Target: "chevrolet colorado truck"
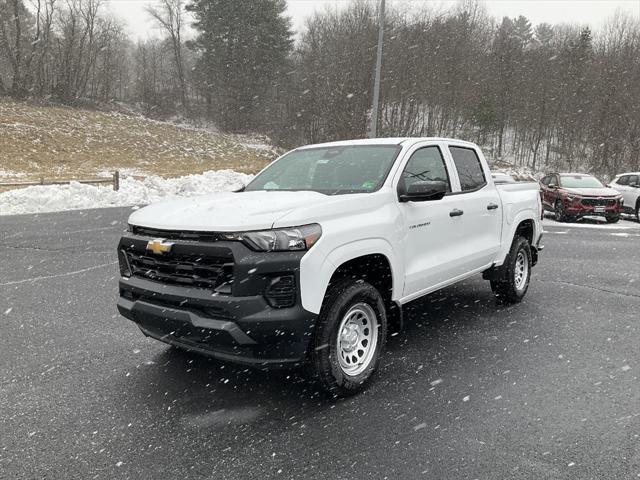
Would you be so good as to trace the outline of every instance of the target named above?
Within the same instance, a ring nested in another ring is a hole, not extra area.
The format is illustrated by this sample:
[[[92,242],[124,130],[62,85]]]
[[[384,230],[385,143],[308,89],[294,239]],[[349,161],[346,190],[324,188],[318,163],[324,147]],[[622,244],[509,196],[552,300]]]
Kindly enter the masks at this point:
[[[537,183],[495,185],[482,151],[473,143],[445,138],[387,138],[338,142],[300,147],[284,155],[265,168],[243,190],[154,203],[133,213],[118,248],[121,275],[118,308],[123,316],[135,322],[145,335],[172,345],[228,361],[259,367],[307,366],[323,387],[336,396],[350,395],[365,387],[377,367],[390,329],[402,326],[402,305],[476,274],[482,274],[501,301],[515,303],[523,299],[542,244],[541,207]]]

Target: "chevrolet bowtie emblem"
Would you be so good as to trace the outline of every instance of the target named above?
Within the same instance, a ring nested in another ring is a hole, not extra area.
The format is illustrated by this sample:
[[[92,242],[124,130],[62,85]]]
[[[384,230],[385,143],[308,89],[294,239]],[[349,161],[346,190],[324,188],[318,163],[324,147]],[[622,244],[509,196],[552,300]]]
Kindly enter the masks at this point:
[[[161,255],[170,252],[174,244],[169,242],[166,242],[162,239],[155,239],[148,242],[146,249],[152,252],[157,255]]]

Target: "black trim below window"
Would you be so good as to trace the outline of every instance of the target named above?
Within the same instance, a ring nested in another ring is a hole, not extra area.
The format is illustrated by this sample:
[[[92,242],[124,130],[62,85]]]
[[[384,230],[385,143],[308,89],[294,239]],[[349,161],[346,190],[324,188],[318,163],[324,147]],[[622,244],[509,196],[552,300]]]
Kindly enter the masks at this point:
[[[449,192],[444,196],[452,196],[456,195],[467,194],[477,192],[487,187],[487,183],[484,184],[471,190],[467,190],[455,192]]]

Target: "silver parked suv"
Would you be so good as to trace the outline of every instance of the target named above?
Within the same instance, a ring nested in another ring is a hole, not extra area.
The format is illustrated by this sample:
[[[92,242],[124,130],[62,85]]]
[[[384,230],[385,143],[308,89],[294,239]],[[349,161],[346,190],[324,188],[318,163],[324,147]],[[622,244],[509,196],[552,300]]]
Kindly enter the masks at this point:
[[[631,173],[625,173],[616,176],[609,186],[622,194],[624,203],[623,210],[624,212],[634,214],[638,222],[640,222],[640,172],[635,172]]]

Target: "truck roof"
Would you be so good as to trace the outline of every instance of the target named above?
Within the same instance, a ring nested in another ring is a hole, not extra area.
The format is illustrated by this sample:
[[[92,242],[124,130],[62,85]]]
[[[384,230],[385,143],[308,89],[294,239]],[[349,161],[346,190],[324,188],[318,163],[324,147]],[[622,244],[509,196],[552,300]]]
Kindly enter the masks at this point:
[[[333,147],[357,145],[412,145],[419,142],[428,141],[445,141],[468,146],[476,146],[472,143],[467,141],[457,139],[440,137],[391,137],[387,138],[357,139],[330,142],[308,145],[299,147],[299,149],[315,148],[320,147]]]

